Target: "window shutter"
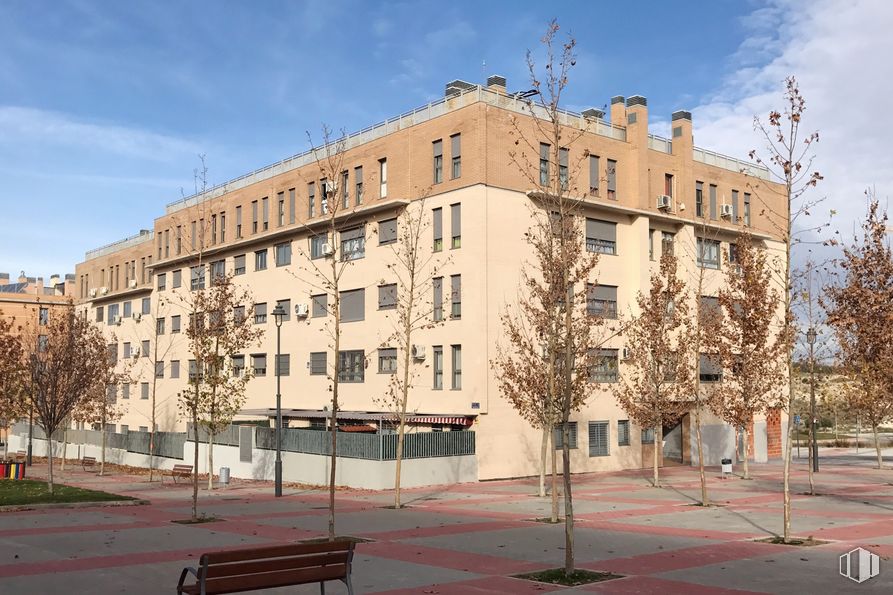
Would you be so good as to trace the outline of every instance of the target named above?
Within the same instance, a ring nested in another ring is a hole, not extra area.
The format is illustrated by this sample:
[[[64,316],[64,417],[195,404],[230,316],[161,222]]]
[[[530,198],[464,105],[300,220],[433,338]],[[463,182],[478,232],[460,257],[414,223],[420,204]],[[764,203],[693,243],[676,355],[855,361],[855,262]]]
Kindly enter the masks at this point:
[[[392,243],[397,241],[398,220],[395,218],[379,222],[379,243],[382,244]]]
[[[358,289],[356,290],[340,292],[340,320],[343,322],[358,321],[364,320],[365,289]]]
[[[433,219],[433,234],[435,240],[442,239],[443,235],[442,216],[442,208],[437,208],[432,211]]]
[[[346,230],[340,232],[342,242],[350,240],[353,240],[365,237],[365,228],[362,226]]]
[[[450,206],[451,210],[451,229],[452,237],[457,237],[461,236],[461,204],[454,204]]]
[[[289,190],[289,223],[294,225],[295,221],[295,214],[296,202],[295,189],[293,188]]]
[[[397,303],[397,284],[390,284],[388,285],[379,286],[379,309],[387,309],[396,307]]]
[[[451,157],[455,158],[461,155],[461,134],[456,134],[450,137],[451,143]]]
[[[587,287],[588,293],[587,299],[589,299],[617,302],[617,287],[613,286],[589,284]]]
[[[327,294],[322,294],[318,295],[311,296],[312,306],[312,317],[323,317],[327,315]]]
[[[443,145],[442,140],[438,140],[433,142],[433,156],[438,157],[442,156],[443,152]]]
[[[590,191],[596,191],[599,187],[599,157],[590,154],[589,165]]]
[[[607,241],[616,242],[616,223],[587,218],[586,223],[586,237],[598,239]]]
[[[589,422],[589,456],[606,456],[609,454],[608,443],[608,422]]]
[[[732,223],[738,223],[739,194],[738,190],[732,190]]]
[[[442,308],[443,302],[443,293],[442,289],[443,283],[443,277],[433,278],[433,302],[434,310],[436,311]]]

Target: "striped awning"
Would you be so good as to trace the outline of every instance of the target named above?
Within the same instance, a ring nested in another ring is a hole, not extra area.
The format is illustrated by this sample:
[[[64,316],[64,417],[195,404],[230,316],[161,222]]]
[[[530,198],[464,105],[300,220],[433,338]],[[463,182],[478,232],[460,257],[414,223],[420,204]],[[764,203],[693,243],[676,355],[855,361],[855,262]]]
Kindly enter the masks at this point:
[[[472,420],[467,417],[443,416],[415,416],[408,419],[408,423],[423,424],[438,424],[471,426]]]

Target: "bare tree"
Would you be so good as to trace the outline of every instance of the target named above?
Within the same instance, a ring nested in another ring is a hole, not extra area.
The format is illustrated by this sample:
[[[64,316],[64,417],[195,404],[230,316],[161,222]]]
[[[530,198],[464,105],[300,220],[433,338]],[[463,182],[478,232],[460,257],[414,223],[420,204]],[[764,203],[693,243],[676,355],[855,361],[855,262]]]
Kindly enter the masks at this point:
[[[650,291],[647,295],[640,292],[637,298],[639,313],[625,328],[626,347],[627,355],[621,380],[613,391],[620,404],[639,425],[654,429],[653,486],[660,487],[659,470],[662,456],[663,426],[679,419],[690,407],[689,397],[692,391],[692,368],[684,355],[685,346],[680,344],[686,337],[686,325],[688,321],[687,285],[677,276],[677,260],[671,251],[665,250],[661,256],[659,272],[652,274]]]
[[[839,348],[841,363],[852,384],[847,393],[847,401],[861,418],[868,421],[874,434],[878,469],[884,467],[877,427],[893,415],[893,400],[889,397],[893,389],[893,344],[888,337],[893,315],[893,252],[889,246],[887,214],[881,211],[877,197],[869,195],[868,217],[862,226],[862,238],[845,248],[839,263],[843,276],[841,284],[825,286],[825,306],[828,322],[834,332]]]
[[[723,321],[708,335],[706,343],[711,352],[716,354],[723,372],[722,382],[716,384],[712,391],[711,406],[719,417],[742,432],[744,447],[744,478],[749,480],[749,428],[757,414],[767,413],[769,409],[781,405],[783,401],[780,395],[785,379],[782,365],[788,338],[775,332],[775,321],[779,305],[779,293],[772,283],[772,274],[765,251],[754,245],[750,234],[746,231],[740,234],[731,254],[726,253],[725,282],[718,294],[719,311],[715,317]]]
[[[27,410],[24,390],[27,384],[23,345],[21,341],[22,327],[13,319],[5,319],[0,311],[0,429],[4,429],[6,433],[4,444],[3,458],[5,459],[8,451],[8,432],[13,421],[26,415]]]
[[[784,301],[784,322],[782,334],[788,338],[786,356],[788,391],[786,408],[788,415],[784,458],[783,485],[784,516],[783,539],[786,543],[790,538],[791,513],[790,492],[790,473],[792,426],[790,403],[794,393],[793,344],[795,321],[792,305],[792,246],[800,239],[795,237],[795,224],[802,228],[798,233],[814,232],[825,226],[806,226],[802,220],[821,202],[808,199],[807,191],[816,186],[823,176],[812,168],[814,145],[820,140],[817,132],[803,134],[800,129],[805,109],[805,101],[794,76],[785,80],[784,111],[770,110],[766,124],[756,117],[753,124],[765,141],[766,157],[759,157],[756,150],[750,151],[750,158],[759,164],[767,166],[774,181],[782,183],[780,191],[774,186],[757,183],[749,183],[756,199],[762,204],[761,212],[785,244],[785,258],[776,280],[783,289]]]

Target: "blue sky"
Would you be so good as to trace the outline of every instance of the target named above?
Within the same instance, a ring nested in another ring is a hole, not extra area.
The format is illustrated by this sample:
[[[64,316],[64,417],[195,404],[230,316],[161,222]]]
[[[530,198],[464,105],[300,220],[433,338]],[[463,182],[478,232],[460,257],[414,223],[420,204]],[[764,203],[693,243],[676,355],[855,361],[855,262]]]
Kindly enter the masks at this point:
[[[852,101],[853,91],[883,93],[892,83],[878,80],[859,59],[890,49],[891,10],[881,0],[819,1],[807,12],[791,10],[787,0],[626,3],[613,2],[507,3],[464,2],[428,3],[311,1],[307,2],[115,2],[8,0],[0,4],[0,204],[5,217],[0,242],[0,271],[38,275],[71,272],[85,251],[130,235],[162,213],[164,205],[190,190],[199,152],[207,155],[211,183],[221,182],[308,148],[306,131],[317,134],[322,123],[353,131],[441,96],[445,82],[457,77],[477,83],[493,72],[508,77],[510,90],[526,88],[525,49],[535,48],[548,20],[554,17],[578,38],[578,64],[565,103],[571,109],[605,105],[613,94],[648,96],[652,120],[667,120],[674,109],[694,109],[696,143],[741,156],[755,143],[749,131],[752,116],[778,104],[781,79],[791,71],[801,75],[805,93],[819,104],[813,128],[840,126],[842,101]],[[845,170],[829,193],[846,197],[854,214],[864,184],[877,184],[886,196],[893,174],[888,160],[860,164],[858,175]],[[889,137],[890,125],[858,117],[839,132],[841,139],[861,125],[867,138],[838,149],[843,154],[866,150]],[[824,56],[812,39],[822,33],[840,55]]]

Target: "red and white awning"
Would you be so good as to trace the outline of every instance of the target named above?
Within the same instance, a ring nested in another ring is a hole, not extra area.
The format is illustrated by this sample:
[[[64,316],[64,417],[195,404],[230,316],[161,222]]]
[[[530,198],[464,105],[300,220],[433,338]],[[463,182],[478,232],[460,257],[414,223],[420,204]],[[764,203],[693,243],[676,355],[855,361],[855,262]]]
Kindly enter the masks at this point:
[[[470,426],[472,422],[471,418],[465,417],[435,416],[415,416],[408,419],[408,423],[425,424],[438,424],[455,425]]]

